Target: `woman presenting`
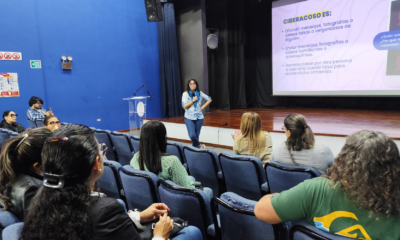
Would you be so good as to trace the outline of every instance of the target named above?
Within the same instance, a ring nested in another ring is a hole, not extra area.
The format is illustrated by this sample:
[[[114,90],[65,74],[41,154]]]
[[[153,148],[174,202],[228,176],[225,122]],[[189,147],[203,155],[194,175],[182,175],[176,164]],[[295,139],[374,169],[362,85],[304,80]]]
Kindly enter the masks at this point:
[[[203,124],[204,116],[202,110],[206,107],[212,102],[211,98],[202,92],[200,90],[198,83],[194,78],[188,81],[186,90],[182,96],[182,106],[185,111],[185,124],[186,124],[189,136],[193,143],[192,146],[199,148],[205,148],[205,144],[201,145],[199,139],[201,128]],[[207,101],[204,105],[201,106],[201,100],[203,99]]]

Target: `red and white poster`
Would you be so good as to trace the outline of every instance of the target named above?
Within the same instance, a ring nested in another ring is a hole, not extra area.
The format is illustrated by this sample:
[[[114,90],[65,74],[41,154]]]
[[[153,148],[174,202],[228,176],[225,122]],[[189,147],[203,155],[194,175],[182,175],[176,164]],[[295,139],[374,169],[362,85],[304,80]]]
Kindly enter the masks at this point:
[[[22,53],[20,52],[10,52],[0,51],[0,60],[11,60],[13,61],[18,60],[22,60]]]
[[[16,73],[0,73],[0,97],[19,97],[20,95],[19,91],[18,74]]]

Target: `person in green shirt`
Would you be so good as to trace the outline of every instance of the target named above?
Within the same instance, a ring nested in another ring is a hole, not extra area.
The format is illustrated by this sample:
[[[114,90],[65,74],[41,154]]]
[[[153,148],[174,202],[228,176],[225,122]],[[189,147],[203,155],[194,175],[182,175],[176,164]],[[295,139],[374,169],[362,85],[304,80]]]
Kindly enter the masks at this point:
[[[140,170],[149,171],[157,175],[161,180],[169,180],[181,186],[191,188],[195,188],[194,182],[190,179],[186,170],[177,157],[166,153],[167,141],[166,128],[162,122],[152,120],[144,124],[141,130],[139,150],[133,157],[130,164],[134,169]]]
[[[255,206],[255,214],[257,218],[272,224],[303,218],[306,218],[309,223],[313,223],[320,229],[336,234],[353,238],[364,239],[400,239],[400,214],[400,162],[399,151],[395,143],[381,132],[363,130],[355,133],[348,137],[344,146],[325,176],[305,181],[289,190],[264,196]]]

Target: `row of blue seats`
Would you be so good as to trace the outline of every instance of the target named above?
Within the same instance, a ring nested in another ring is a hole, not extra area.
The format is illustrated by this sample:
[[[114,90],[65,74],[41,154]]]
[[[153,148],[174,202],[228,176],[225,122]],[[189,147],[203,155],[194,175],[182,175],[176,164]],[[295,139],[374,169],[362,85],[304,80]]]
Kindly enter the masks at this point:
[[[27,122],[28,120],[28,124],[30,128],[44,127],[44,124],[43,120],[35,120],[37,121],[29,120],[28,118]]]
[[[262,162],[256,157],[252,156],[236,155],[231,152],[226,152],[222,153],[218,156],[216,152],[211,149],[200,149],[189,146],[183,147],[182,143],[167,141],[167,153],[177,156],[190,174],[192,176],[204,186],[212,189],[215,196],[219,196],[226,191],[234,192],[246,198],[251,199],[256,201],[269,192],[280,192],[298,184],[300,181],[296,181],[292,184],[282,180],[299,175],[304,179],[309,179],[321,175],[317,170],[311,167],[305,167],[288,165],[284,165],[277,162],[272,162],[265,165],[265,169],[263,169]],[[122,166],[129,165],[134,153],[138,151],[140,140],[139,136],[132,136],[126,133],[112,132],[107,130],[93,129],[98,141],[107,145],[111,150],[107,152],[107,159],[114,160],[120,163]],[[282,178],[277,176],[285,176]]]
[[[10,138],[13,138],[19,135],[19,133],[15,132],[12,131],[7,129],[1,128],[0,129],[0,149],[4,143]]]
[[[92,128],[98,141],[98,142],[107,144],[108,150],[106,155],[107,159],[112,160],[119,162],[123,165],[129,164],[134,154],[139,151],[139,146],[140,140],[138,136],[133,136],[129,134],[114,131],[104,130]],[[180,143],[169,141],[167,143],[167,152],[177,156],[184,166],[186,166],[182,153],[183,145]]]
[[[307,179],[319,176],[320,174],[316,169],[309,167],[294,166],[281,164],[277,162],[269,162],[263,170],[261,161],[257,158],[252,156],[235,155],[230,152],[224,152],[218,156],[212,149],[199,149],[188,146],[182,147],[181,143],[176,143],[169,148],[176,150],[169,153],[177,156],[186,165],[188,172],[205,186],[212,188],[214,192],[214,196],[218,197],[227,190],[233,194],[240,194],[236,197],[246,197],[242,199],[257,201],[264,195],[270,192],[280,192],[288,189]],[[130,165],[128,160],[126,166],[121,167],[121,164],[114,161],[105,161],[105,171],[102,178],[98,181],[101,191],[114,198],[120,198],[124,200],[129,208],[135,208],[144,209],[153,203],[161,201],[168,204],[165,199],[161,199],[157,190],[157,185],[160,184],[157,176],[153,173],[135,170]],[[140,138],[124,134],[118,133],[94,129],[97,134],[102,131],[103,137],[110,136],[110,144],[114,144],[114,149],[118,149],[119,143],[121,148],[125,148],[125,152],[129,152],[128,146],[130,141],[134,149],[138,149]],[[200,228],[203,233],[203,237],[206,238],[207,224],[194,225]],[[207,221],[207,217],[195,214],[193,219],[202,219]],[[216,235],[215,230],[209,230],[212,236]],[[208,208],[199,204],[199,209]],[[104,139],[98,138],[99,142],[105,142]],[[113,142],[114,138],[119,138],[119,141]]]
[[[7,139],[15,137],[19,135],[19,133],[6,129],[0,128],[0,147],[4,144]],[[28,119],[28,123],[30,128],[43,127],[44,125],[43,121],[41,120],[33,121]],[[64,126],[67,123],[63,123]]]
[[[324,240],[331,239],[344,240],[348,238],[337,235],[332,235],[317,228],[313,225],[306,222],[302,222],[291,229],[289,235],[284,224],[276,224],[272,225],[257,219],[254,214],[254,209],[256,201],[245,199],[233,193],[229,192],[222,194],[220,198],[215,198],[211,200],[212,213],[203,207],[207,205],[205,201],[209,200],[207,196],[199,191],[178,186],[169,181],[165,182],[159,179],[158,188],[161,199],[168,205],[171,210],[169,216],[178,216],[189,221],[190,225],[198,226],[202,231],[204,240],[210,239],[227,240],[235,240],[250,239],[254,240],[269,239],[281,240],[285,239],[300,240],[313,240],[311,239]],[[0,214],[0,221],[1,225],[6,227],[2,233],[3,240],[18,240],[23,227],[23,223],[18,223],[18,219],[11,213],[3,210]],[[206,227],[207,234],[203,235]],[[216,226],[212,223],[218,223]],[[213,218],[210,219],[211,213]]]
[[[221,196],[211,199],[202,191],[195,189],[186,188],[175,184],[173,182],[160,180],[156,175],[150,172],[133,169],[130,165],[121,166],[117,161],[104,160],[104,171],[103,175],[97,182],[103,193],[110,197],[124,199],[129,210],[135,208],[140,210],[144,210],[153,203],[160,202],[166,203],[171,210],[169,215],[173,216],[178,216],[188,221],[192,225],[198,227],[201,231],[204,239],[290,239],[324,239],[328,236],[332,239],[345,239],[341,237],[332,235],[316,228],[302,219],[293,223],[286,223],[271,225],[257,219],[254,214],[254,207],[258,200],[253,200],[245,198],[233,192],[225,192]],[[273,163],[269,165],[273,170],[268,172],[273,176],[276,174],[284,173],[278,178],[287,184],[295,184],[295,181],[302,181],[305,179],[303,173],[311,174],[307,171],[296,171],[298,166],[288,166],[292,168],[271,167],[277,163]],[[281,184],[274,186],[275,183],[271,181],[271,188],[274,189],[290,187]],[[293,173],[296,177],[287,178],[289,173]]]
[[[287,239],[287,225],[269,225],[256,219],[253,211],[255,203],[265,194],[271,192],[280,192],[290,188],[305,180],[319,175],[318,171],[309,167],[301,167],[281,164],[276,162],[269,162],[263,170],[261,162],[257,157],[235,155],[229,152],[224,152],[218,156],[212,149],[201,150],[190,146],[183,147],[181,143],[169,142],[167,150],[171,154],[176,155],[198,181],[201,181],[203,186],[211,187],[214,192],[214,196],[218,196],[227,189],[229,192],[222,194],[220,198],[212,199],[211,209],[216,204],[220,204],[219,213],[214,209],[211,217],[210,199],[201,191],[181,187],[169,181],[165,182],[161,180],[153,173],[135,170],[128,165],[123,167],[116,161],[105,161],[104,175],[98,181],[101,191],[110,197],[123,199],[129,209],[137,208],[142,210],[155,202],[164,202],[171,208],[173,216],[178,216],[188,220],[202,231],[204,240],[209,235],[224,239],[258,239],[266,234],[273,234],[274,238]],[[133,155],[139,148],[139,138],[128,134],[92,128],[99,142],[105,143],[114,151],[109,151],[112,155],[108,156],[109,159],[119,159],[117,155],[127,157],[124,161],[128,164]],[[251,224],[233,228],[241,231],[234,233],[229,222],[230,216],[226,220],[221,213],[222,206],[235,213],[249,215],[248,223],[259,221],[258,224]],[[295,231],[306,234],[314,227],[305,223],[292,229],[293,237],[297,236]],[[183,193],[185,197],[192,195],[189,199],[184,199],[180,202],[175,200]],[[160,188],[170,193],[162,194]],[[213,222],[219,222],[216,229]],[[218,227],[221,223],[221,217],[223,218],[222,227]],[[256,237],[253,233],[263,233]],[[130,150],[130,154],[120,154],[126,153]],[[178,196],[174,196],[174,191]]]

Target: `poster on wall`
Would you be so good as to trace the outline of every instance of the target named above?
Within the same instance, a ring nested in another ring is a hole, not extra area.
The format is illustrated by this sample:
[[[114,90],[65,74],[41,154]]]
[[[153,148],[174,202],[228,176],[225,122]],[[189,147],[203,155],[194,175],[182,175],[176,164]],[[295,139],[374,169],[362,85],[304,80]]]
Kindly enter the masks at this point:
[[[18,78],[18,74],[16,73],[0,73],[0,97],[18,97],[20,96],[19,89]]]
[[[20,52],[8,52],[0,51],[0,60],[22,60],[22,53]]]

